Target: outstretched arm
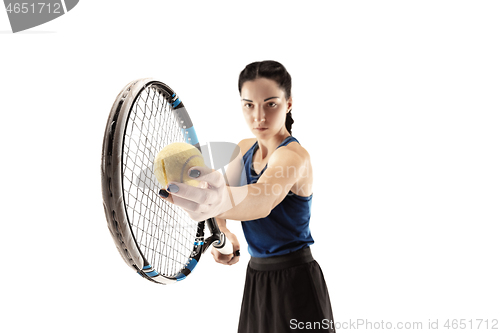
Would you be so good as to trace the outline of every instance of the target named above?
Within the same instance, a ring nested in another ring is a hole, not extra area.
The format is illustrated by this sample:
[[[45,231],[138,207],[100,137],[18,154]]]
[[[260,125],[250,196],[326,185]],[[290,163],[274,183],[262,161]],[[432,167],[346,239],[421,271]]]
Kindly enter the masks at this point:
[[[228,219],[244,221],[266,217],[274,207],[282,201],[299,178],[303,176],[307,160],[288,147],[283,147],[274,152],[268,162],[268,167],[257,183],[239,187],[226,185],[222,174],[211,169],[200,167],[194,167],[190,169],[200,171],[198,177],[192,177],[202,182],[207,186],[197,187],[189,186],[182,183],[171,183],[168,190],[170,194],[167,200],[183,208],[194,220],[201,220],[215,216],[220,219]]]
[[[228,187],[229,196],[234,199],[234,205],[224,207],[223,212],[217,217],[244,221],[262,218],[268,216],[272,209],[282,201],[289,192],[292,187],[303,173],[304,165],[304,161],[296,152],[285,148],[277,150],[271,157],[266,170],[255,184],[251,184],[241,187]]]

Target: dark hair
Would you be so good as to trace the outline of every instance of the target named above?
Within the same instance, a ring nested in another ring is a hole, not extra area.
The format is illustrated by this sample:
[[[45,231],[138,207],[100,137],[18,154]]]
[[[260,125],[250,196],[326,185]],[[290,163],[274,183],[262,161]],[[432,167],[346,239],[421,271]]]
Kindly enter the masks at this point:
[[[243,84],[247,81],[251,81],[260,78],[265,78],[273,80],[278,84],[279,88],[285,92],[285,98],[288,100],[291,96],[291,92],[292,80],[290,75],[284,66],[280,63],[275,61],[267,60],[268,61],[254,62],[246,66],[239,76],[238,87],[240,95]],[[285,126],[288,132],[291,134],[291,128],[294,121],[291,114],[291,109],[286,116]]]

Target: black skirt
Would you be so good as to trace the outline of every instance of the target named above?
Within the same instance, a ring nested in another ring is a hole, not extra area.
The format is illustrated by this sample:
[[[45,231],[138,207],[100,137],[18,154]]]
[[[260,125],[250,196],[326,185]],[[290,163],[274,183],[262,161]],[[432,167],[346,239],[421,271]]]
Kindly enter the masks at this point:
[[[248,265],[239,323],[238,333],[270,333],[293,332],[335,332],[333,316],[328,291],[320,265],[313,259],[309,246],[307,248],[285,255],[266,258],[251,258]]]

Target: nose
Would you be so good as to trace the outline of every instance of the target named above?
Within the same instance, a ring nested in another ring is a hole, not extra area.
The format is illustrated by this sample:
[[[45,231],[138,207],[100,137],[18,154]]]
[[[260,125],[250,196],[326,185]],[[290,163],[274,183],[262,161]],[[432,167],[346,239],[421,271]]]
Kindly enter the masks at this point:
[[[259,123],[265,122],[265,114],[263,109],[259,107],[260,108],[256,108],[256,110],[254,114],[254,121],[258,123]]]

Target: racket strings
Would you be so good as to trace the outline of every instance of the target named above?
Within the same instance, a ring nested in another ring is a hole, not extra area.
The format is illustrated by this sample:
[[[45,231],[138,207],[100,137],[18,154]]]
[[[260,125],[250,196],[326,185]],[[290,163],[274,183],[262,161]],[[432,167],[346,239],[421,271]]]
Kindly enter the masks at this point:
[[[174,276],[188,264],[197,230],[197,222],[193,221],[182,209],[161,199],[157,193],[160,186],[153,173],[154,160],[157,153],[164,147],[173,142],[184,142],[184,136],[172,109],[165,96],[151,85],[142,90],[131,109],[125,134],[122,161],[124,200],[129,218],[129,222],[135,236],[136,242],[149,263],[157,272],[166,276]]]
[[[171,263],[177,262],[178,263],[183,263],[179,259],[179,255],[180,255],[179,251],[175,251],[176,249],[170,246],[170,259],[173,259]],[[157,110],[159,105],[155,105],[155,99],[150,99],[148,95],[144,101],[147,108],[151,110]],[[148,247],[158,254],[158,253],[162,254],[158,250],[157,245],[153,248],[151,242],[152,244],[154,238],[160,238],[160,235],[153,235],[153,238],[150,238],[148,243]],[[159,228],[163,230],[163,246],[165,243],[165,235],[171,235],[176,230],[166,230],[166,232],[163,228]],[[149,126],[152,122],[145,122],[145,118],[142,118],[141,121]],[[152,130],[148,127],[147,132],[149,132]],[[156,242],[156,245],[160,244],[162,242]],[[147,117],[148,113],[143,113]],[[177,235],[178,239],[180,239],[180,235]],[[190,246],[186,248],[190,251]],[[152,102],[150,106],[148,102]],[[160,262],[163,261],[161,257]],[[161,133],[166,133],[162,131]],[[168,243],[168,238],[166,240]],[[172,251],[173,253],[175,255],[172,255]],[[146,140],[147,143],[147,137]],[[147,234],[150,235],[150,233]]]

